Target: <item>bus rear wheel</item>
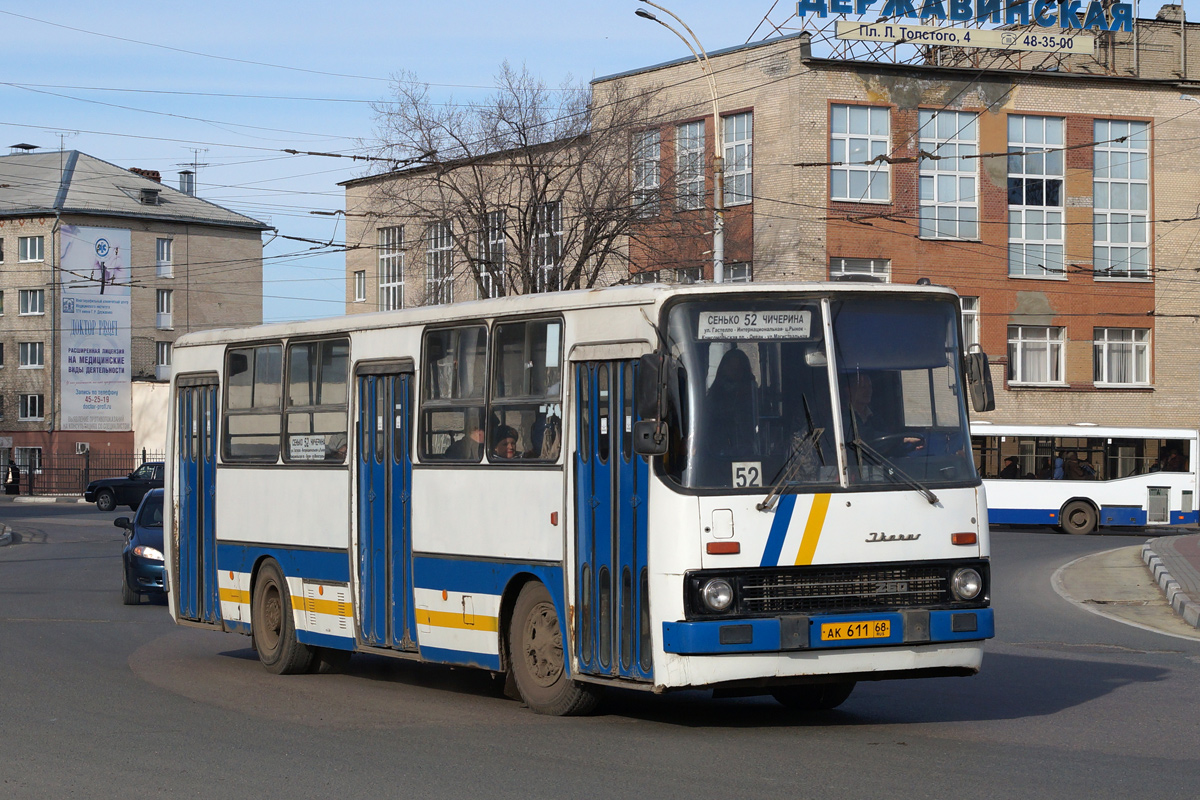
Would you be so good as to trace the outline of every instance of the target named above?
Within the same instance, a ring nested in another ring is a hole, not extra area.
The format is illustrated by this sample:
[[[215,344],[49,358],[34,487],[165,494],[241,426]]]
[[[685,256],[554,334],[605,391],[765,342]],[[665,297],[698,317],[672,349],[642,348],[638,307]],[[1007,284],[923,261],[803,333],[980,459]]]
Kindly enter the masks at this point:
[[[828,683],[782,687],[771,692],[772,696],[783,706],[794,711],[818,711],[834,709],[846,701],[856,686],[856,681],[840,681]]]
[[[1060,528],[1067,533],[1077,535],[1084,535],[1092,533],[1097,527],[1097,513],[1093,506],[1085,501],[1078,500],[1068,503],[1062,510],[1060,516]]]
[[[555,607],[548,591],[542,583],[532,582],[522,587],[514,607],[508,635],[508,646],[510,666],[522,700],[536,713],[558,716],[587,714],[596,708],[599,697],[599,688],[572,680],[567,672],[562,633]]]
[[[272,560],[264,563],[259,572],[254,589],[251,626],[253,639],[260,661],[267,670],[276,674],[294,674],[308,671],[313,659],[312,649],[297,641],[295,630],[291,598],[282,571],[276,562]]]

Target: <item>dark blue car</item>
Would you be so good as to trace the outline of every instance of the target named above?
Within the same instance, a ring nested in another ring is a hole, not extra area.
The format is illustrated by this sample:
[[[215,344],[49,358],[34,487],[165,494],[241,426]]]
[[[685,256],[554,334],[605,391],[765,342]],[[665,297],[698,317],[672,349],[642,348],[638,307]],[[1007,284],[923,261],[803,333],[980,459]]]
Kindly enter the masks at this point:
[[[162,595],[164,591],[163,519],[164,491],[158,487],[146,493],[136,512],[133,522],[127,517],[116,518],[113,525],[126,529],[127,533],[123,554],[122,598],[125,605],[139,604],[143,595]]]

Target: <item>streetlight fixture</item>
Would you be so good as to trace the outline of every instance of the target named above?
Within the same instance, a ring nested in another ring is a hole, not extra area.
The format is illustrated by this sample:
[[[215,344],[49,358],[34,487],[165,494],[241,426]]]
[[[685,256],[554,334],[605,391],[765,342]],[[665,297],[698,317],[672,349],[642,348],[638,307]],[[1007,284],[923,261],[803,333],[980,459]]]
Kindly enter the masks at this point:
[[[718,98],[715,81],[707,53],[694,33],[682,19],[668,9],[650,0],[639,0],[669,15],[685,29],[691,41],[679,31],[650,12],[640,8],[634,11],[637,16],[658,23],[673,33],[685,43],[698,63],[709,85],[713,108],[714,149],[713,168],[714,227],[713,232],[713,283],[724,283],[724,203],[723,134],[718,105]]]

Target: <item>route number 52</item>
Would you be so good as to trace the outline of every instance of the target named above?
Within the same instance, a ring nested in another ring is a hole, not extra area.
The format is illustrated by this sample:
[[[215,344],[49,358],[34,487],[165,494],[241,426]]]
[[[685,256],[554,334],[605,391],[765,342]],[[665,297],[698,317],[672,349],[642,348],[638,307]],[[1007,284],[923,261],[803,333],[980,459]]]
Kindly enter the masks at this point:
[[[734,488],[762,487],[762,475],[761,462],[732,462],[732,483]]]

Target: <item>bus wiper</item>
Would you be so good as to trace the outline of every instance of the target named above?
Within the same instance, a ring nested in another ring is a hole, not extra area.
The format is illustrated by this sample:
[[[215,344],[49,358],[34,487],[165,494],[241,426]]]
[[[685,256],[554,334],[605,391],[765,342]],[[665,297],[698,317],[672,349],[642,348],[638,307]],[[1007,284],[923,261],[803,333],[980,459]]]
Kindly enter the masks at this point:
[[[923,495],[931,505],[936,505],[939,501],[936,495],[928,488],[918,481],[907,474],[897,465],[877,450],[869,445],[858,436],[856,430],[856,437],[847,444],[855,447],[860,455],[860,465],[862,453],[872,457],[877,463],[885,468],[888,476],[897,478]]]
[[[795,442],[792,451],[782,466],[778,476],[764,500],[757,504],[756,508],[761,511],[768,511],[772,510],[784,488],[792,483],[804,462],[801,456],[814,452],[823,467],[825,462],[819,439],[824,432],[824,428],[815,428],[806,396],[802,395],[803,402],[808,429],[808,433]]]

